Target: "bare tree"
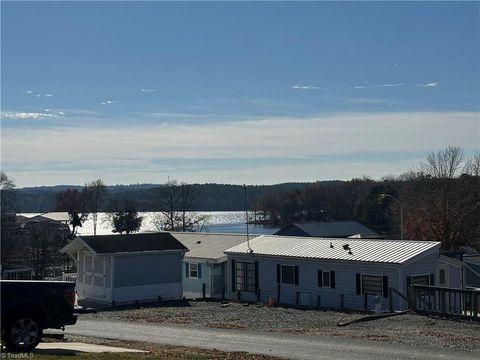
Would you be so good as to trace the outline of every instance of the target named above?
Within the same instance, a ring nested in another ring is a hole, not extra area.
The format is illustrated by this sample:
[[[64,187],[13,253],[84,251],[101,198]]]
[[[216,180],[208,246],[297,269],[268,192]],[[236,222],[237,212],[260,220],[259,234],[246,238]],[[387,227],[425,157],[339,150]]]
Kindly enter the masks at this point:
[[[57,211],[65,211],[69,214],[71,229],[70,237],[72,238],[76,235],[76,231],[77,227],[81,227],[88,217],[88,203],[89,199],[88,194],[85,187],[81,192],[76,189],[69,189],[65,191],[61,192],[57,195]]]
[[[14,194],[15,185],[14,181],[8,177],[6,173],[0,171],[0,213],[1,217],[0,221],[1,235],[1,262],[4,266],[9,263],[12,257],[17,251],[19,246],[18,239],[19,232],[20,230],[16,221],[16,217],[14,213],[12,213],[15,193]]]
[[[88,210],[92,215],[94,235],[96,235],[97,224],[98,220],[98,213],[101,207],[106,200],[107,192],[107,188],[105,184],[100,178],[96,180],[91,182],[85,185],[88,196]]]
[[[405,229],[410,238],[418,240],[432,240],[441,241],[443,249],[456,250],[465,246],[480,248],[480,177],[472,173],[467,173],[475,168],[469,167],[472,159],[466,159],[463,150],[457,147],[449,147],[434,153],[427,154],[426,162],[421,164],[421,171],[417,173],[411,173],[411,179],[405,192],[403,201],[407,206]]]
[[[32,267],[35,272],[36,279],[44,279],[47,271],[50,268],[54,269],[62,267],[64,260],[63,254],[58,251],[68,242],[63,235],[63,228],[65,225],[55,221],[50,221],[27,222],[22,237],[22,241],[24,257],[24,265]]]
[[[166,231],[181,231],[186,232],[191,231],[195,231],[195,228],[206,221],[206,217],[195,213],[191,211],[196,192],[193,185],[185,183],[180,184],[175,180],[169,180],[158,189],[158,193],[157,202],[160,209],[160,214],[154,220],[155,225],[159,230]]]

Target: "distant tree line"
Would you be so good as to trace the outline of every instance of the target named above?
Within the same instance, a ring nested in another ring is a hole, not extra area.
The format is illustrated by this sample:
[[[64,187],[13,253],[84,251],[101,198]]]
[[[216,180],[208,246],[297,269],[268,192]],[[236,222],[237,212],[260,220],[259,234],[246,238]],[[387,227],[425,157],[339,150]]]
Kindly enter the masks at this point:
[[[212,184],[190,184],[196,195],[190,205],[192,211],[243,211],[245,206],[242,185]],[[112,186],[106,185],[105,199],[98,208],[100,212],[110,211],[111,205],[115,200],[119,202],[126,200],[134,201],[138,211],[162,211],[161,203],[155,200],[160,187],[166,184],[144,184],[142,185],[132,185]],[[54,211],[57,206],[57,197],[59,193],[68,190],[82,191],[85,186],[63,186],[24,188],[14,189],[15,197],[12,207],[17,212],[43,212]],[[254,199],[266,193],[278,190],[301,189],[308,183],[284,183],[286,184],[249,186],[249,198]]]
[[[463,247],[480,248],[480,154],[468,158],[460,147],[449,147],[440,151],[428,154],[425,160],[418,165],[418,170],[408,172],[398,177],[388,177],[377,181],[369,178],[355,178],[349,181],[321,181],[313,183],[291,183],[268,186],[247,186],[248,208],[255,214],[254,221],[277,226],[282,226],[292,222],[356,220],[377,232],[391,238],[399,237],[401,231],[400,212],[402,207],[404,218],[402,229],[407,239],[441,241],[444,249],[455,250]],[[158,230],[175,231],[191,231],[199,228],[206,220],[195,212],[202,210],[245,210],[245,192],[241,185],[197,184],[179,183],[172,179],[161,185],[107,186],[99,179],[80,187],[64,187],[15,190],[13,182],[2,173],[2,214],[8,209],[18,212],[18,197],[35,193],[40,194],[47,193],[56,200],[43,211],[65,211],[69,213],[71,230],[69,237],[75,236],[76,229],[91,215],[95,230],[98,211],[110,212],[110,222],[114,232],[127,233],[138,231],[143,223],[138,211],[157,211],[161,213],[155,221]],[[2,224],[7,222],[2,215]]]
[[[454,250],[464,247],[480,249],[480,154],[467,158],[461,148],[449,147],[440,151],[428,154],[425,161],[419,164],[419,171],[412,171],[395,178],[391,177],[376,181],[368,178],[354,179],[348,181],[324,183],[320,182],[306,185],[303,189],[271,192],[259,198],[254,206],[258,217],[265,223],[280,226],[293,222],[356,220],[376,231],[389,237],[400,237],[400,204],[403,208],[404,216],[403,228],[406,238],[417,240],[426,240],[441,241],[443,249]]]

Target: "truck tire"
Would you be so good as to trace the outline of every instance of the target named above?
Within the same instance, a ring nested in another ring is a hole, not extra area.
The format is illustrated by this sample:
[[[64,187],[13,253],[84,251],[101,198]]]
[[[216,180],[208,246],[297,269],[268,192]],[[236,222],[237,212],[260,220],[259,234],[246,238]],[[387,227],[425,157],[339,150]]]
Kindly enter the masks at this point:
[[[20,313],[16,313],[8,319],[5,329],[4,335],[4,339],[7,350],[14,352],[31,352],[38,344],[42,337],[43,329],[39,320],[38,317],[32,314]]]

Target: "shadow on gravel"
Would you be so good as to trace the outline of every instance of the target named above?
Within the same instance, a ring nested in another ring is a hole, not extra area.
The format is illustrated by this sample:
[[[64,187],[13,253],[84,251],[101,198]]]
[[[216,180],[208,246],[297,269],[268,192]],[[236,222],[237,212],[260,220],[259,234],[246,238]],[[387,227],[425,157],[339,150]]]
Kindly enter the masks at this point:
[[[161,308],[166,307],[170,308],[181,307],[191,307],[189,300],[172,300],[170,301],[141,302],[129,304],[115,305],[101,305],[94,303],[82,302],[82,305],[96,308],[100,312],[111,312],[129,310],[151,308]]]

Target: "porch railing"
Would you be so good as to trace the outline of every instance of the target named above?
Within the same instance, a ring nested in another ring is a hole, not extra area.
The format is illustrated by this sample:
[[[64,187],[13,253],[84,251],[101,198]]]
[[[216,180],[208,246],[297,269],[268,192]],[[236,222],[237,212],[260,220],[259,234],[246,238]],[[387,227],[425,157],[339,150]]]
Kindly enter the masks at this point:
[[[62,281],[76,282],[77,277],[77,273],[63,273],[62,276]]]
[[[480,289],[459,289],[421,285],[414,285],[409,288],[409,304],[411,309],[416,312],[422,313],[437,314],[445,316],[463,317],[480,321]]]

